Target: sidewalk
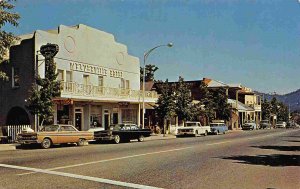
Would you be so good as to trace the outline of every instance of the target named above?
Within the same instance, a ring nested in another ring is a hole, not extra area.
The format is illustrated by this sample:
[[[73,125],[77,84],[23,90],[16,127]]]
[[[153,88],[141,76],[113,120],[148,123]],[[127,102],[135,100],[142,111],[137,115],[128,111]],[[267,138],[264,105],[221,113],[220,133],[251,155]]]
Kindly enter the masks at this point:
[[[163,134],[153,134],[149,137],[145,138],[145,140],[162,140],[175,139],[176,137],[177,136],[170,134],[166,134],[164,137]]]
[[[17,145],[19,144],[0,144],[0,151],[6,151],[15,150]]]

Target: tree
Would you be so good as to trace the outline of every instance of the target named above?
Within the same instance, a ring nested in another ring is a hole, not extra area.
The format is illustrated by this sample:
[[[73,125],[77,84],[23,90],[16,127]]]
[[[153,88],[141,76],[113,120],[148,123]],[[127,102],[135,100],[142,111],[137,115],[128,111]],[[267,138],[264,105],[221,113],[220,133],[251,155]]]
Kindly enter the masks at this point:
[[[10,3],[16,0],[3,0],[1,1],[0,2],[0,63],[5,62],[3,61],[8,61],[8,52],[9,48],[13,45],[14,41],[19,39],[10,32],[6,32],[2,30],[2,27],[8,23],[16,27],[18,26],[18,19],[21,17],[16,13],[12,13],[11,11],[15,6]],[[8,80],[7,74],[0,70],[0,80]]]
[[[154,76],[155,70],[156,72],[159,68],[157,66],[149,64],[148,63],[145,67],[145,82],[154,81]],[[140,81],[143,82],[143,72],[144,70],[141,66],[140,68]]]
[[[57,77],[58,74],[55,73],[56,69],[56,65],[54,62],[54,54],[52,58],[45,58],[45,78],[41,78],[40,76],[37,76],[36,81],[37,87],[34,83],[30,92],[30,96],[28,99],[28,104],[30,105],[26,106],[26,107],[32,115],[33,115],[37,114],[41,119],[41,125],[43,125],[43,122],[49,120],[53,115],[54,110],[53,109],[54,104],[53,99],[55,97],[60,96],[60,82],[56,81]]]
[[[158,105],[155,109],[156,114],[159,119],[160,122],[163,122],[164,127],[164,129],[166,125],[165,120],[169,120],[175,116],[176,115],[175,108],[176,110],[175,98],[173,90],[173,88],[168,82],[168,80],[167,80],[163,83],[161,83],[160,88],[160,95],[158,99],[157,104]]]
[[[213,98],[213,102],[215,107],[216,117],[218,119],[229,121],[231,117],[231,113],[230,106],[228,103],[228,99],[226,95],[225,89],[217,89],[212,91],[213,95],[212,93]]]
[[[184,78],[180,77],[179,78],[178,83],[176,87],[176,94],[175,98],[176,104],[176,113],[178,117],[178,118],[184,122],[193,118],[194,117],[194,113],[195,112],[191,111],[194,107],[192,103],[192,100],[191,91],[188,86],[184,81]]]
[[[271,104],[266,100],[268,99],[264,99],[262,103],[262,107],[261,105],[262,111],[262,119],[264,120],[268,120],[270,119],[271,111]]]
[[[199,87],[199,92],[201,96],[201,99],[199,105],[204,105],[204,110],[200,108],[200,111],[198,111],[198,115],[200,116],[205,115],[206,118],[208,123],[207,124],[211,121],[209,120],[213,120],[215,116],[213,97],[211,93],[209,91],[206,84],[203,82],[202,81]]]

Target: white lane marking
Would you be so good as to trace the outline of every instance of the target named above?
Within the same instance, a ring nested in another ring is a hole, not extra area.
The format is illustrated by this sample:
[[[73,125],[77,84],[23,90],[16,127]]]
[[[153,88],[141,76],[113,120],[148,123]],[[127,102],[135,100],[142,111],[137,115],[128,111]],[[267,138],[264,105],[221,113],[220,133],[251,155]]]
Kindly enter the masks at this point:
[[[18,166],[5,164],[0,164],[0,167],[4,167],[9,168],[23,170],[31,171],[39,173],[43,173],[53,175],[55,175],[67,177],[79,179],[91,181],[108,184],[112,185],[116,185],[126,187],[142,189],[157,189],[159,188],[155,187],[144,185],[137,184],[124,182],[111,180],[107,179],[100,178],[87,176],[74,174],[61,172],[47,170],[34,168]]]
[[[121,157],[109,159],[103,160],[95,161],[84,163],[71,165],[58,167],[47,169],[44,170],[55,170],[69,168],[76,167],[80,166],[93,164],[106,162],[118,160],[132,158],[137,157],[150,155],[164,153],[170,152],[183,150],[193,148],[191,147],[186,147],[184,148],[180,148],[168,150],[162,151],[160,151],[148,153],[134,155]],[[27,173],[17,174],[18,175],[25,175],[32,174],[35,172],[31,172]]]
[[[216,143],[206,144],[207,145],[214,145],[228,143],[233,141],[223,141],[225,142],[220,142]]]

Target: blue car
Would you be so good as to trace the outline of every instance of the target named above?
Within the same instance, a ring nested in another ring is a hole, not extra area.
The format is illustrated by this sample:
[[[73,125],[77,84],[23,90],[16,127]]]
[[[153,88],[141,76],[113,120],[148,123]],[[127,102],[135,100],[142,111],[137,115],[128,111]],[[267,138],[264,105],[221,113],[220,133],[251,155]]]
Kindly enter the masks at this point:
[[[210,133],[212,134],[216,134],[217,135],[221,133],[224,134],[228,131],[228,126],[223,122],[214,122],[210,124],[210,128],[211,126],[210,131],[211,129]]]

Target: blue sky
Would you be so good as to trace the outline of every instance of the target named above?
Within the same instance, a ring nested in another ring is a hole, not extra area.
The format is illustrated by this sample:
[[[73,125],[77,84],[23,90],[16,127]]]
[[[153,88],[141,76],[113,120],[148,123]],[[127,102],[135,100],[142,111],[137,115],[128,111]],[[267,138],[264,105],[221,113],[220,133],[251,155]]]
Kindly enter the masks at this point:
[[[127,45],[130,54],[139,57],[142,63],[144,52],[153,47],[160,44],[175,43],[173,48],[162,47],[150,54],[147,63],[155,64],[160,68],[156,73],[156,79],[175,81],[181,75],[187,80],[198,80],[204,77],[212,78],[227,83],[240,83],[255,90],[266,92],[275,92],[282,94],[291,92],[300,88],[299,76],[300,68],[300,3],[296,0],[200,0],[196,1],[188,0],[76,0],[17,0],[16,5],[16,11],[21,15],[20,24],[17,29],[10,27],[5,28],[19,35],[29,33],[37,29],[44,30],[56,28],[59,24],[68,25],[85,24],[113,34],[118,42]]]

